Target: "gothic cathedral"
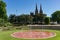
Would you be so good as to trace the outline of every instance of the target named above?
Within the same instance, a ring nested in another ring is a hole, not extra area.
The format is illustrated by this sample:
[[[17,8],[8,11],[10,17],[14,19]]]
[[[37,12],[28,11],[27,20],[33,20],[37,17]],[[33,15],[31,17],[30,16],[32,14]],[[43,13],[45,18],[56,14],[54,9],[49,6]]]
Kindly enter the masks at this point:
[[[30,14],[34,19],[33,20],[33,24],[44,24],[44,19],[46,16],[46,14],[44,14],[42,9],[42,5],[40,5],[40,11],[38,11],[37,4],[36,5],[35,12],[33,13],[32,11]]]

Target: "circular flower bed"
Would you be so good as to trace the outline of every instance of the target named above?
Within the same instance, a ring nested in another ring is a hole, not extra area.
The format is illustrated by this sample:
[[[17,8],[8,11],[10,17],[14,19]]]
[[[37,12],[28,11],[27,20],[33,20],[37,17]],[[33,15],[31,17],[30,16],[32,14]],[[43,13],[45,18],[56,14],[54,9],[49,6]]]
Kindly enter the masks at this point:
[[[50,38],[56,36],[56,33],[47,31],[26,31],[22,32],[16,32],[10,35],[16,38],[20,38],[29,39],[37,39],[46,38]]]

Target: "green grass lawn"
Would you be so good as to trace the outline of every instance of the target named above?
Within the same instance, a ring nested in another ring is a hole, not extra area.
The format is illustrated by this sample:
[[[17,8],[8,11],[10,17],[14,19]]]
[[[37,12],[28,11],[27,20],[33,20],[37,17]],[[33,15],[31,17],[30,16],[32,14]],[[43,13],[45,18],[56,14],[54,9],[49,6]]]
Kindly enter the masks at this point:
[[[32,39],[23,39],[11,37],[11,34],[18,31],[25,31],[23,30],[12,30],[10,31],[0,31],[0,40],[34,40]],[[55,32],[56,33],[56,37],[44,39],[34,39],[37,40],[60,40],[60,31],[56,30],[49,30],[47,31]]]

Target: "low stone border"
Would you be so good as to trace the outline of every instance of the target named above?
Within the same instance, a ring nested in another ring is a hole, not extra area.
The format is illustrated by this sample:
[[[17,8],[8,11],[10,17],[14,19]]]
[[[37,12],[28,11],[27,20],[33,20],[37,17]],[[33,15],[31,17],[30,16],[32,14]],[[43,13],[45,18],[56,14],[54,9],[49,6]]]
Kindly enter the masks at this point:
[[[26,25],[31,29],[51,29],[56,30],[60,30],[60,25]]]

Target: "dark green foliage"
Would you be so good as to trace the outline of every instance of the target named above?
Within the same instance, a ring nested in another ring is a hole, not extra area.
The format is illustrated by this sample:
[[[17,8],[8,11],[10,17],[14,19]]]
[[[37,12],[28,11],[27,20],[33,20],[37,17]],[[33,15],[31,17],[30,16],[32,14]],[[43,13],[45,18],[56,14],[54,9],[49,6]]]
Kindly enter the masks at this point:
[[[60,11],[56,11],[52,14],[52,18],[53,22],[56,21],[59,23],[60,23]]]
[[[15,21],[15,17],[17,16],[14,15],[10,15],[8,20],[9,20],[10,23],[13,23]]]
[[[35,15],[33,19],[33,22],[35,22],[35,24],[44,24],[42,22],[45,20],[43,19],[47,16],[44,14],[37,14],[39,15]]]
[[[33,17],[29,15],[23,15],[25,14],[18,16],[19,20],[20,23],[25,24],[33,22],[32,21],[32,19]]]
[[[5,20],[0,18],[0,26],[4,26],[5,21],[3,21]]]
[[[35,15],[33,16],[29,15],[23,14],[18,16],[14,15],[10,15],[9,18],[9,22],[13,24],[19,24],[17,25],[28,24],[34,24],[34,21],[36,23],[43,22],[43,21],[46,16],[45,15],[39,16],[41,15]]]
[[[32,16],[23,14],[23,15],[18,16],[14,15],[10,15],[9,18],[9,22],[13,24],[18,24],[19,25],[32,23],[33,19],[32,21],[33,17]]]
[[[7,21],[6,9],[6,3],[2,1],[0,1],[0,18],[5,19],[3,20]]]
[[[49,17],[45,17],[45,21],[44,19],[45,23],[46,24],[50,24],[50,18]]]

